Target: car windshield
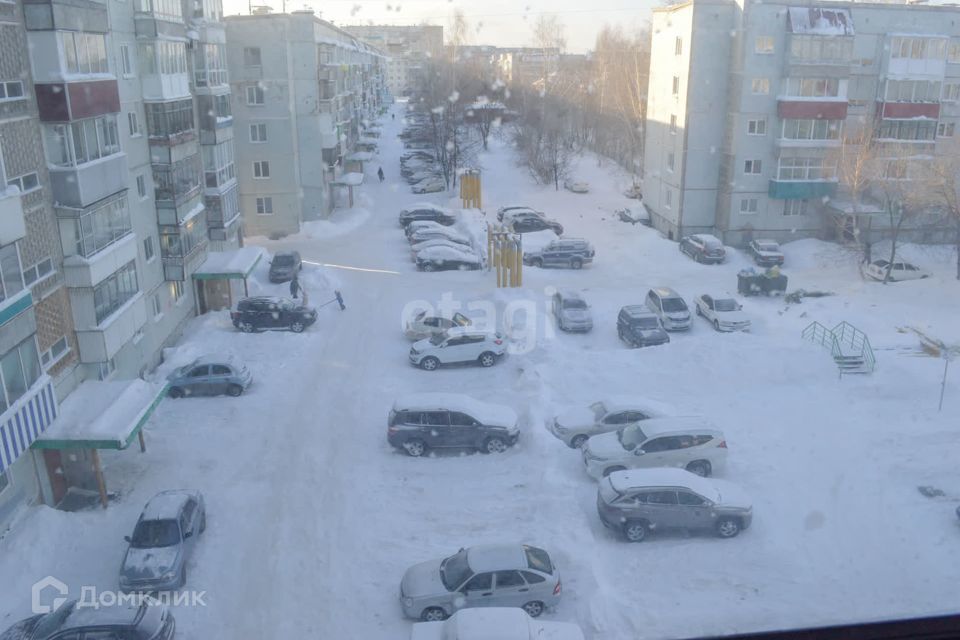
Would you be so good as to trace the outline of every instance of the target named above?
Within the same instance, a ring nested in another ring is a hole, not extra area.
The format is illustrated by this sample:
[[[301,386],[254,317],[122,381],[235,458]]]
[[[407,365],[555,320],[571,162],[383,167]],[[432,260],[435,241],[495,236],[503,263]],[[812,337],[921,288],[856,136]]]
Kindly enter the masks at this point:
[[[687,307],[684,301],[679,298],[664,298],[662,301],[662,307],[665,312],[677,312],[686,311]]]
[[[138,548],[154,548],[171,546],[180,543],[180,533],[177,521],[170,519],[153,519],[149,520],[143,520],[138,523],[131,538],[131,546]]]
[[[466,549],[459,552],[449,557],[442,561],[440,569],[440,574],[441,580],[448,591],[453,591],[463,584],[472,573],[467,558],[468,555]]]
[[[447,338],[446,334],[442,333],[433,335],[429,338],[429,342],[434,346],[438,346],[444,342]]]
[[[618,439],[622,447],[626,450],[631,451],[641,444],[646,441],[646,437],[642,430],[636,425],[631,425],[620,429],[617,433]]]
[[[775,252],[779,251],[779,246],[776,244],[770,244],[765,243],[757,245],[760,251],[769,252]]]
[[[577,299],[568,299],[563,302],[563,309],[585,309],[587,306],[585,301]]]
[[[659,326],[659,320],[654,316],[644,316],[646,317],[633,318],[630,325],[636,330],[646,330],[657,329]]]
[[[77,604],[77,601],[69,601],[50,613],[43,615],[38,621],[30,637],[31,639],[40,640],[44,640],[58,631]]]
[[[726,312],[733,311],[737,311],[738,305],[736,301],[732,299],[719,299],[714,301],[714,307],[716,311]]]
[[[287,266],[291,266],[296,262],[293,256],[289,254],[281,254],[274,257],[272,265],[274,266],[282,267]]]

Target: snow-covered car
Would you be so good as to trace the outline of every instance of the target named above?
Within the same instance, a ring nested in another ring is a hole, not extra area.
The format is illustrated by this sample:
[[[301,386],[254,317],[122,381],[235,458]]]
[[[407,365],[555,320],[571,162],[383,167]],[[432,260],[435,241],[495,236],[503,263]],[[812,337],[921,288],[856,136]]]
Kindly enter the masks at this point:
[[[420,393],[400,397],[394,404],[388,418],[387,438],[390,445],[414,457],[423,456],[429,449],[446,448],[474,449],[484,453],[500,453],[516,443],[520,434],[517,415],[510,407],[478,401],[464,394],[452,393]]]
[[[436,171],[432,169],[424,169],[412,173],[404,178],[408,184],[414,184],[431,179],[436,180],[440,180],[442,179]]]
[[[421,311],[407,322],[404,333],[407,338],[413,340],[421,340],[430,338],[436,335],[445,334],[447,330],[458,326],[462,327],[469,326],[473,323],[469,318],[458,312],[454,313],[451,318],[432,315],[427,315],[427,311]]]
[[[440,226],[448,226],[453,225],[456,221],[456,217],[452,211],[441,206],[430,203],[417,203],[401,210],[398,219],[400,225],[409,229],[411,224],[415,222],[430,222]]]
[[[616,471],[635,468],[664,467],[679,467],[701,476],[709,476],[724,467],[728,451],[726,441],[721,431],[701,417],[666,417],[654,418],[630,425],[619,430],[590,437],[581,449],[584,464],[588,474],[595,478],[605,477]]]
[[[411,191],[416,194],[435,193],[445,191],[447,187],[443,179],[430,177],[432,178],[427,178],[411,186]]]
[[[558,327],[564,331],[589,332],[593,327],[593,320],[590,307],[580,295],[574,292],[564,291],[559,291],[552,296],[552,311],[557,321]]]
[[[729,482],[701,477],[682,469],[644,469],[614,472],[599,482],[597,503],[598,513],[603,525],[621,533],[629,542],[641,542],[651,531],[676,530],[712,532],[722,538],[732,538],[751,525],[752,519],[752,502],[739,486]]]
[[[186,396],[208,396],[226,394],[235,397],[240,395],[252,384],[252,375],[244,364],[232,356],[217,356],[211,355],[199,358],[187,365],[177,368],[167,376],[168,396],[172,398],[178,398]]]
[[[440,231],[452,225],[428,220],[415,220],[406,225],[404,232],[408,240],[415,233],[419,231],[426,231],[431,230],[436,231]]]
[[[0,640],[76,640],[80,638],[100,639],[112,638],[162,640],[171,640],[175,632],[175,621],[167,605],[158,600],[145,598],[141,601],[132,604],[125,601],[110,605],[99,603],[95,606],[84,604],[77,600],[66,601],[49,613],[38,614],[14,624],[0,635]]]
[[[545,217],[545,214],[532,208],[527,206],[514,205],[512,206],[502,207],[498,209],[497,216],[498,220],[508,225],[514,215],[527,214],[537,215],[541,217]]]
[[[411,245],[411,261],[416,262],[417,256],[420,252],[431,247],[443,246],[452,248],[458,250],[463,251],[468,248],[466,245],[460,244],[446,238],[433,238]]]
[[[559,573],[548,553],[538,547],[516,544],[494,544],[464,548],[450,557],[420,563],[409,568],[403,576],[400,587],[400,600],[405,616],[424,621],[443,621],[459,609],[463,609],[495,605],[521,608],[532,617],[537,617],[548,607],[556,605],[560,600],[562,588]]]
[[[422,622],[414,623],[411,632],[411,640],[583,640],[584,636],[580,628],[572,623],[534,620],[523,609],[502,607],[479,608],[459,610],[446,620],[441,622]]]
[[[680,294],[668,287],[657,287],[649,290],[646,299],[646,305],[651,312],[658,316],[662,323],[664,329],[668,331],[683,331],[691,328],[691,318],[688,306]]]
[[[136,524],[132,535],[124,537],[129,545],[122,562],[119,574],[120,591],[131,592],[169,591],[182,587],[187,579],[187,566],[198,538],[206,529],[205,505],[202,494],[192,491],[173,490],[160,492],[147,503]]]
[[[568,179],[564,181],[563,185],[565,189],[574,193],[582,194],[589,192],[589,183],[583,181],[571,180]]]
[[[702,317],[712,324],[716,331],[723,332],[749,331],[751,327],[751,320],[742,310],[742,305],[732,298],[715,298],[707,293],[695,298],[695,307],[697,315]]]
[[[910,263],[898,260],[893,262],[892,268],[889,269],[890,273],[889,281],[900,281],[922,279],[928,278],[931,274],[927,271]],[[883,281],[890,266],[889,260],[876,260],[869,264],[866,269],[866,274],[872,278],[879,281]]]
[[[689,256],[697,262],[708,264],[716,264],[723,263],[726,258],[725,248],[720,240],[709,234],[695,234],[682,238],[679,244],[679,250]]]
[[[764,239],[750,241],[747,247],[748,252],[758,266],[770,267],[775,265],[782,266],[785,259],[779,245],[776,241]]]
[[[566,408],[556,415],[549,425],[549,429],[552,434],[572,448],[580,448],[590,437],[619,430],[627,426],[651,419],[675,415],[676,411],[666,404],[638,396],[639,397],[612,397],[599,400],[586,407],[580,406]]]
[[[653,346],[669,343],[670,339],[659,317],[642,305],[629,305],[621,308],[618,315],[617,324],[618,337],[633,348]]]
[[[441,364],[477,363],[484,367],[491,367],[506,353],[506,344],[503,336],[498,333],[482,331],[469,327],[451,327],[447,332],[413,344],[409,353],[409,359],[412,364],[428,371],[436,370]]]
[[[468,247],[459,249],[451,245],[440,245],[426,248],[418,252],[415,261],[418,269],[427,272],[457,270],[479,270],[482,266],[482,259]]]
[[[408,236],[408,240],[411,245],[431,239],[443,238],[455,243],[470,246],[470,240],[466,235],[456,229],[449,227],[430,227],[416,230]]]

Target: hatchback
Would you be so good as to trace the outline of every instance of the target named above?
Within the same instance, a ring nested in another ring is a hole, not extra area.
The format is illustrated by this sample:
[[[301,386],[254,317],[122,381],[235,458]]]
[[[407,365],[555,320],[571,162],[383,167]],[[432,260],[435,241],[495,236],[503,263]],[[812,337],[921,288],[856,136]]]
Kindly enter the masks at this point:
[[[639,397],[608,397],[586,406],[569,407],[561,411],[549,424],[549,429],[553,435],[563,441],[572,448],[579,448],[592,436],[619,430],[629,425],[635,424],[652,418],[676,415],[676,411],[668,405],[650,399]]]
[[[668,331],[676,331],[687,330],[691,328],[691,317],[689,309],[685,301],[680,294],[668,287],[658,287],[649,290],[646,299],[646,304],[649,310],[660,318],[664,328]]]
[[[513,232],[518,233],[523,233],[550,230],[559,236],[563,234],[563,226],[558,222],[548,219],[537,213],[528,213],[524,212],[512,215],[510,226]]]
[[[725,250],[721,241],[717,238],[708,234],[695,234],[682,238],[679,244],[679,250],[692,258],[697,262],[709,264],[716,264],[724,262],[726,258]]]
[[[156,601],[145,601],[138,604],[127,604],[87,606],[81,605],[76,599],[63,603],[52,612],[33,616],[14,624],[0,635],[0,640],[49,640],[110,639],[121,638],[125,640],[169,640],[174,637],[176,625],[174,618],[166,605]]]
[[[470,363],[475,362],[484,367],[489,367],[496,363],[497,359],[506,353],[506,345],[502,335],[498,333],[484,332],[468,327],[455,327],[440,335],[417,342],[410,348],[409,359],[412,364],[428,371],[436,370],[441,364]]]
[[[532,617],[538,617],[546,608],[559,602],[562,589],[560,576],[549,555],[545,550],[532,546],[516,544],[493,544],[466,548],[449,557],[417,564],[406,571],[400,585],[400,601],[406,617],[427,621],[444,620],[459,609],[479,607],[520,607]]]
[[[649,532],[676,529],[691,531],[711,532],[723,538],[731,538],[750,526],[752,519],[752,502],[739,487],[729,482],[701,477],[681,469],[645,469],[616,472],[599,481],[597,503],[598,513],[604,525],[621,533],[628,541],[639,542],[645,539]]]
[[[562,238],[551,242],[539,250],[523,253],[523,264],[538,267],[558,267],[580,269],[586,264],[592,263],[595,253],[593,246],[585,240],[573,238]]]
[[[252,375],[244,364],[232,357],[204,356],[185,366],[178,368],[167,377],[168,385],[168,394],[172,399],[187,396],[211,396],[225,393],[235,397],[241,395],[252,383]]]
[[[183,586],[187,578],[187,564],[199,535],[206,530],[205,504],[202,495],[198,492],[183,491],[163,491],[152,498],[146,505],[137,522],[132,535],[124,538],[129,544],[121,565],[119,584],[121,590],[126,592],[137,591],[145,592],[174,590]]]
[[[481,258],[468,246],[455,246],[446,243],[441,245],[426,247],[417,252],[415,260],[418,269],[427,272],[457,270],[479,270],[482,266]]]
[[[516,413],[509,407],[481,402],[463,394],[449,393],[420,393],[402,397],[395,402],[389,415],[387,437],[390,444],[414,457],[422,456],[429,448],[461,448],[474,449],[484,453],[499,453],[516,443],[519,436],[518,419]]]

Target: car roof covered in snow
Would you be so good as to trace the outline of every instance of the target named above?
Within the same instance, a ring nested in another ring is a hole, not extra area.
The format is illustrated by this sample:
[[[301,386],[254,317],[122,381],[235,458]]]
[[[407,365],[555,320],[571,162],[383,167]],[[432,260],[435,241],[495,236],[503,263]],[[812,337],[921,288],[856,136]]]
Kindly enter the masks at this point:
[[[242,362],[237,358],[232,355],[223,355],[207,354],[196,359],[190,366],[199,365],[222,364],[226,364],[236,368],[243,367]]]
[[[427,392],[403,395],[396,400],[393,406],[394,411],[411,410],[445,410],[465,413],[487,425],[512,427],[516,425],[518,418],[516,412],[508,406],[483,402],[464,394],[454,393]]]
[[[777,241],[770,239],[759,239],[754,241],[758,246],[771,246],[779,248],[779,244]]]
[[[610,484],[615,490],[621,493],[633,490],[651,487],[680,487],[687,488],[713,501],[717,501],[720,494],[719,490],[712,480],[699,476],[684,469],[669,467],[654,467],[656,468],[635,469],[613,472],[608,476]]]
[[[435,258],[459,259],[470,262],[479,263],[479,257],[467,247],[462,250],[450,245],[437,245],[424,248],[417,253],[418,257],[426,259]]]
[[[462,335],[479,335],[481,334],[490,337],[498,336],[499,334],[495,331],[479,329],[472,326],[455,326],[446,330],[446,336],[450,337]]]
[[[147,605],[143,604],[124,603],[114,605],[82,606],[78,603],[66,618],[58,631],[78,628],[110,626],[132,626],[140,621]]]
[[[706,244],[711,244],[722,245],[722,243],[719,239],[714,236],[710,234],[692,234],[690,237],[698,240]]]
[[[670,404],[641,396],[615,395],[602,397],[600,401],[609,413],[622,411],[637,410],[650,415],[653,417],[657,416],[664,417],[677,414],[677,409]]]
[[[643,305],[629,305],[622,307],[621,311],[634,318],[657,317],[649,308]]]
[[[559,289],[556,293],[562,298],[566,300],[584,300],[583,296],[578,292],[573,290],[565,289]]]
[[[722,432],[713,424],[701,416],[665,416],[642,421],[637,425],[648,438],[662,435],[675,434],[708,434],[722,437]]]
[[[673,289],[669,287],[664,287],[653,287],[651,290],[657,294],[661,299],[670,298],[683,298],[678,292]]]
[[[167,490],[159,493],[149,500],[142,513],[141,518],[145,520],[166,519],[174,519],[178,517],[183,506],[195,494],[185,490]]]
[[[526,555],[523,545],[517,544],[490,544],[470,547],[467,551],[467,558],[470,568],[475,572],[482,572],[515,569],[524,569],[528,567]]]
[[[426,202],[418,202],[404,208],[400,213],[406,213],[423,210],[432,210],[441,212],[452,216],[452,211],[449,209],[437,204]]]

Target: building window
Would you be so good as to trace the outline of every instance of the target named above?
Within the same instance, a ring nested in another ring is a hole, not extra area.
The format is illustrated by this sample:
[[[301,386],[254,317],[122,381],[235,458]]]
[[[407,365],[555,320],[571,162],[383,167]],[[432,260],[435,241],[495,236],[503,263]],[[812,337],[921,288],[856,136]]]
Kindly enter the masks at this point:
[[[258,85],[246,87],[247,105],[264,105],[264,91],[262,87]]]
[[[197,248],[202,246],[206,243],[207,237],[206,216],[195,216],[179,226],[171,225],[161,225],[159,239],[162,258],[185,258],[193,253]]]
[[[257,214],[262,215],[269,215],[273,213],[272,197],[256,197],[256,210]]]
[[[740,214],[743,215],[756,214],[758,211],[758,198],[744,198],[740,200]]]
[[[152,295],[151,301],[153,314],[154,319],[158,319],[162,314],[162,309],[160,297],[159,293]]]
[[[177,303],[183,298],[184,294],[184,290],[183,283],[179,281],[171,281],[169,284],[170,297]]]
[[[762,173],[762,161],[758,159],[752,159],[744,161],[744,174],[758,175]]]
[[[270,177],[270,170],[268,161],[255,161],[253,164],[253,175],[255,179],[266,179]]]
[[[936,122],[932,120],[882,120],[880,126],[877,136],[880,139],[910,141],[934,141],[936,132]]]
[[[180,74],[187,73],[188,69],[186,43],[161,40],[153,42],[139,43],[139,59],[142,75],[165,74]]]
[[[58,33],[66,64],[66,70],[72,74],[105,74],[109,73],[106,48],[106,38],[104,34],[69,31],[59,31]]]
[[[766,133],[766,119],[763,118],[759,119],[754,119],[748,120],[747,127],[747,131],[748,135],[759,136],[764,136]]]
[[[128,112],[128,119],[129,135],[132,137],[140,137],[142,133],[139,122],[138,114],[134,111],[130,111],[132,112]]]
[[[98,325],[115,312],[138,293],[138,287],[135,261],[131,261],[94,287],[94,304],[96,319]]]
[[[782,138],[792,140],[839,140],[843,122],[843,120],[805,119],[784,119],[782,123]]]
[[[65,252],[69,255],[80,255],[88,258],[132,232],[131,220],[125,195],[93,210],[83,211],[75,218],[63,218],[59,219]],[[73,236],[74,243],[72,252],[66,241],[67,236]]]
[[[135,0],[135,12],[140,13],[148,13],[153,15],[158,18],[165,19],[169,21],[182,22],[183,16],[181,2],[178,0]]]
[[[941,100],[941,82],[937,80],[886,80],[885,89],[885,100],[891,102],[908,102],[935,103]]]
[[[155,251],[154,244],[152,236],[147,236],[143,241],[144,252],[145,260],[148,263],[154,259],[155,255]]]
[[[667,158],[667,166],[669,171],[673,172],[675,169],[675,152],[669,152]]]
[[[138,194],[141,199],[145,199],[147,196],[147,190],[145,182],[145,175],[141,174],[136,177],[136,182],[137,190]]]
[[[677,56],[682,55],[683,49],[683,39],[679,36],[675,38],[675,55]]]
[[[771,36],[757,36],[755,40],[755,53],[760,54],[772,54],[774,51],[774,38]]]
[[[152,164],[152,170],[154,181],[154,196],[157,201],[180,203],[184,202],[195,195],[202,187],[202,164],[200,154],[196,153],[172,164]]]
[[[947,40],[943,38],[932,38],[920,36],[896,36],[891,39],[891,58],[895,59],[934,60],[943,60],[947,54]]]
[[[679,94],[680,84],[680,80],[679,76],[673,76],[672,83],[672,93],[675,97]]]
[[[39,178],[37,172],[33,172],[9,179],[8,180],[7,185],[17,187],[20,193],[23,194],[40,188]]]
[[[29,286],[51,274],[54,272],[52,258],[48,257],[23,270],[23,278],[25,285]]]
[[[205,185],[209,188],[216,188],[222,186],[235,178],[234,157],[233,145],[232,140],[215,145],[202,145],[202,149],[205,178]]]
[[[751,81],[751,90],[754,95],[765,95],[769,94],[770,88],[770,83],[768,78],[753,78]]]
[[[670,115],[670,134],[677,134],[677,115]]]
[[[34,336],[31,336],[8,351],[0,360],[0,406],[0,413],[4,412],[11,405],[24,395],[39,378],[42,373],[39,357]]]
[[[792,34],[790,40],[790,59],[796,62],[835,64],[849,64],[852,58],[853,50],[853,37],[846,37],[811,35]]]
[[[787,88],[786,95],[792,97],[839,97],[840,93],[840,80],[836,78],[794,77],[787,78]]]
[[[259,124],[251,124],[249,130],[250,143],[262,143],[267,141],[266,123],[261,123]]]
[[[69,345],[65,336],[58,340],[48,349],[40,355],[42,365],[46,369],[53,365],[69,352]]]
[[[261,67],[262,63],[261,58],[261,49],[258,47],[244,47],[243,52],[244,67]]]
[[[82,120],[67,124],[48,124],[43,127],[47,157],[50,163],[57,166],[75,166],[121,152],[115,113],[98,117]]]
[[[955,130],[955,123],[952,122],[948,123],[939,123],[937,130],[937,137],[953,137]]]
[[[942,100],[945,102],[955,102],[960,101],[960,83],[948,83],[943,85],[943,95]]]
[[[0,81],[0,101],[7,100],[17,100],[25,98],[22,81],[16,80],[18,81]]]
[[[791,200],[785,200],[784,203],[783,216],[795,216],[806,215],[808,211],[808,200],[804,199],[799,200],[795,199]]]
[[[951,42],[948,48],[948,62],[960,64],[960,42]]]
[[[777,179],[783,181],[821,181],[834,179],[836,174],[836,163],[822,157],[788,157],[780,158]]]
[[[664,190],[664,207],[667,209],[671,209],[672,205],[672,190],[668,188]]]
[[[24,288],[20,259],[16,243],[11,243],[0,248],[0,302],[12,296],[20,291]]]
[[[228,85],[225,45],[221,44],[208,43],[206,44],[198,44],[194,50],[195,85],[199,87]]]
[[[131,48],[129,44],[122,44],[120,47],[120,51],[121,71],[123,76],[128,77],[132,77],[134,74],[134,69],[135,67],[131,51]]]
[[[158,103],[146,103],[145,106],[148,134],[150,138],[159,139],[170,139],[188,133],[193,133],[195,127],[193,101],[189,99]]]

